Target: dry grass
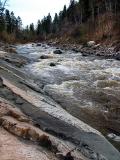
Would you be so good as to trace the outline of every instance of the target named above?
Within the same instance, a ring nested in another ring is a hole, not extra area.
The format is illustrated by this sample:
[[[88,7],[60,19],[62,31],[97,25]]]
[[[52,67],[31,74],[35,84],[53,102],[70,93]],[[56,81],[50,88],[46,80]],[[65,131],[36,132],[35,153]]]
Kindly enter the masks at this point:
[[[96,18],[95,22],[93,22],[90,18],[86,23],[73,25],[67,24],[69,25],[64,26],[64,28],[62,28],[59,38],[58,38],[60,42],[65,42],[63,43],[68,42],[79,43],[85,43],[92,40],[96,41],[97,43],[110,44],[114,43],[116,40],[119,41],[120,41],[120,30],[119,15],[117,15],[117,16],[112,13],[105,13]]]
[[[5,32],[1,32],[3,33],[0,33],[0,37],[3,41],[8,43],[12,43],[16,42],[16,39],[14,34],[9,34]]]

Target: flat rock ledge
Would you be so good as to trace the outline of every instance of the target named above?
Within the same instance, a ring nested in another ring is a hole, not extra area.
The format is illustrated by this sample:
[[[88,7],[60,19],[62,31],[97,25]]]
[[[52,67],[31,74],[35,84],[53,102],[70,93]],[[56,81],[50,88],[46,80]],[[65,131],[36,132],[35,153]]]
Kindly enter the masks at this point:
[[[36,142],[40,146],[47,148],[56,159],[62,156],[64,158],[69,151],[73,151],[71,156],[76,160],[120,160],[120,154],[104,137],[101,133],[79,120],[68,113],[57,104],[49,98],[44,95],[44,94],[36,92],[31,89],[34,87],[30,87],[30,82],[27,86],[23,81],[25,80],[18,75],[16,71],[15,74],[13,69],[11,73],[8,68],[4,70],[5,66],[2,70],[7,73],[7,79],[1,76],[0,81],[0,98],[1,96],[0,103],[1,108],[0,111],[1,115],[0,116],[0,123],[2,128],[15,135],[22,138],[22,139],[26,139],[32,142]],[[39,127],[35,127],[34,125],[35,124]],[[11,75],[12,77],[12,83],[11,80]]]

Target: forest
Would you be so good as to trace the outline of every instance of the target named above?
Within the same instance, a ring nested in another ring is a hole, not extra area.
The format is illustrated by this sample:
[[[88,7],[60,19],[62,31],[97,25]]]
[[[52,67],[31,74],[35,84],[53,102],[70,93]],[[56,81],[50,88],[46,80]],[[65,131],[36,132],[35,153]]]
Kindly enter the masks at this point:
[[[118,35],[120,31],[119,29],[120,27],[120,21],[119,23],[120,15],[120,0],[78,0],[80,1],[71,0],[69,6],[69,7],[64,6],[62,10],[58,13],[60,14],[55,13],[55,15],[53,19],[52,18],[50,14],[50,13],[41,20],[38,20],[37,24],[32,23],[24,28],[22,28],[22,21],[20,17],[15,17],[14,13],[10,11],[1,6],[4,5],[1,0],[0,5],[1,9],[0,16],[0,34],[2,39],[4,40],[9,39],[10,36],[10,40],[14,39],[30,41],[31,40],[43,40],[50,39],[58,37],[65,40],[69,40],[74,39],[72,40],[77,40],[77,42],[83,42],[90,39],[99,40],[103,41],[107,39],[119,39]]]

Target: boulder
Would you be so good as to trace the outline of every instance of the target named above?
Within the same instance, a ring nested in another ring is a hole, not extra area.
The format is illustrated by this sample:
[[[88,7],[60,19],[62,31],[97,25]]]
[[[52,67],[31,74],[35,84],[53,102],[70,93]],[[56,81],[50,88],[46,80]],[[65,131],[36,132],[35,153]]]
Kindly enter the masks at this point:
[[[72,52],[73,51],[77,53],[81,51],[77,48],[72,48]]]
[[[120,52],[117,52],[115,56],[116,61],[117,60],[120,60]]]
[[[36,46],[41,46],[41,43],[37,43]]]
[[[86,57],[90,55],[89,54],[85,52],[81,54],[83,55],[82,56]]]
[[[52,53],[57,54],[62,54],[63,52],[59,49],[56,50]]]
[[[57,65],[53,62],[51,62],[50,65],[52,67],[56,66]]]
[[[96,46],[94,45],[96,44],[95,41],[89,41],[88,43],[87,41],[87,46],[90,47]]]
[[[41,54],[40,59],[48,59],[53,57],[49,55],[48,55],[42,55]]]

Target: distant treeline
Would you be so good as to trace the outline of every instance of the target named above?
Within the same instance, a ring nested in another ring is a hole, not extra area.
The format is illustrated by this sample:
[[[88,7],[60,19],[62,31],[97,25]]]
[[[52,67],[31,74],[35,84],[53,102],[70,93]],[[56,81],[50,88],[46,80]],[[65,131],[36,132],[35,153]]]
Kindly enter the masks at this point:
[[[22,21],[20,17],[19,16],[17,17],[13,14],[15,13],[8,11],[10,10],[5,9],[7,0],[3,0],[3,1],[0,0],[0,38],[6,41],[13,40],[13,39],[15,40],[17,36],[19,39],[21,32],[22,34]]]
[[[14,33],[15,34],[23,28],[21,28],[22,26],[22,21],[20,17],[19,16],[16,18],[13,12],[8,11],[10,10],[5,10],[5,13],[2,13],[0,16],[0,32],[6,31],[8,34]]]
[[[27,26],[23,29],[21,28],[22,22],[19,16],[17,19],[12,11],[11,14],[7,9],[3,15],[3,12],[0,16],[0,32],[6,31],[9,34],[13,33],[19,37],[19,32],[22,37],[22,38],[27,40],[32,39],[45,39],[49,37],[53,37],[65,34],[73,27],[77,26],[78,29],[75,30],[73,34],[74,38],[75,36],[79,36],[83,33],[79,29],[80,25],[81,26],[88,21],[90,21],[92,26],[95,23],[97,18],[105,13],[111,13],[114,15],[119,17],[120,9],[120,0],[80,0],[76,2],[75,0],[70,0],[70,3],[68,7],[64,6],[63,10],[58,13],[60,14],[55,13],[54,19],[52,20],[50,13],[45,17],[41,20],[38,20],[37,25],[31,24]],[[22,30],[21,31],[21,32],[18,31]],[[21,34],[22,31],[22,36]]]
[[[94,23],[96,19],[96,17],[98,17],[102,14],[107,13],[111,13],[115,15],[119,14],[120,12],[120,0],[79,0],[77,3],[75,0],[71,0],[70,3],[69,7],[67,9],[66,4],[61,12],[58,14],[56,13],[53,20],[52,19],[50,13],[40,21],[41,20],[38,20],[37,27],[36,26],[35,27],[33,23],[26,27],[24,31],[24,35],[32,37],[35,36],[47,38],[49,34],[50,35],[57,35],[67,33],[71,26],[79,26],[84,23],[88,21],[89,19]],[[80,35],[77,33],[75,33],[77,37],[77,34]]]

